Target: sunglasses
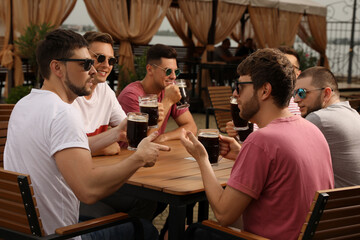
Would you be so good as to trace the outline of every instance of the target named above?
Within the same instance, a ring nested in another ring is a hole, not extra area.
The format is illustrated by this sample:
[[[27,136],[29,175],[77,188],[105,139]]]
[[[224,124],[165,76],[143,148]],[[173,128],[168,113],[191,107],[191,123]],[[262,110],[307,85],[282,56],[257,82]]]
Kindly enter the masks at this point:
[[[97,54],[90,50],[89,51],[93,54],[94,54],[97,60],[97,62],[102,63],[106,60],[106,56],[102,54]],[[110,57],[108,60],[108,64],[111,66],[115,65],[117,63],[117,59],[113,57]]]
[[[294,90],[293,97],[295,98],[297,94],[301,99],[305,99],[306,97],[306,93],[319,90],[323,90],[326,88],[319,88],[311,90],[307,90],[303,88],[299,88],[299,89]]]
[[[163,68],[155,64],[151,64],[152,66],[157,67],[161,69],[165,72],[166,76],[170,76],[173,71],[173,69],[169,68]],[[181,71],[180,69],[174,69],[175,76],[178,77],[180,75]]]
[[[94,64],[94,60],[92,59],[70,59],[63,58],[59,59],[55,59],[58,61],[67,62],[83,62],[83,67],[84,71],[89,71]]]
[[[246,82],[236,82],[236,90],[237,94],[240,94],[241,88],[240,86],[243,84],[253,84],[253,82],[252,81],[248,81]]]

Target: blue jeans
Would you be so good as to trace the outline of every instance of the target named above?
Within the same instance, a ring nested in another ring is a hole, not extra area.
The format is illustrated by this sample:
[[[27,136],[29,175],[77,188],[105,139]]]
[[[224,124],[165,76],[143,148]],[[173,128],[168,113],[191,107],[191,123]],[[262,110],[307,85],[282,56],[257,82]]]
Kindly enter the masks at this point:
[[[125,223],[93,232],[82,235],[81,236],[82,240],[112,240],[116,239],[123,240],[129,240],[134,239],[134,229],[133,225],[130,221],[129,223]],[[144,239],[149,240],[157,240],[158,238],[158,232],[156,228],[148,220],[140,219],[141,222],[143,226],[144,232]]]

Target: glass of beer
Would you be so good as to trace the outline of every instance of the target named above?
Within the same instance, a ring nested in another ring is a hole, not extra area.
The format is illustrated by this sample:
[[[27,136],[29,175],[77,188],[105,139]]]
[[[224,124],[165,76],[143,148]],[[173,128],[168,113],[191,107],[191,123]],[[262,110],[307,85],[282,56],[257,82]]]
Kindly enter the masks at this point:
[[[149,95],[139,96],[139,102],[140,112],[143,113],[147,113],[149,116],[148,124],[148,128],[157,128],[158,126],[158,117],[159,119],[158,106],[157,95],[155,94],[147,94]]]
[[[128,150],[136,150],[138,145],[141,141],[143,138],[147,137],[148,122],[149,116],[147,113],[133,112],[129,112],[127,115],[127,132],[128,146]]]
[[[217,165],[219,160],[219,153],[220,149],[219,140],[219,130],[215,129],[199,129],[198,135],[198,139],[202,144],[205,148],[208,154],[209,160],[212,166],[213,165]]]
[[[181,109],[186,108],[190,106],[189,101],[186,90],[187,84],[186,86],[186,81],[183,79],[177,79],[176,82],[176,84],[179,88],[181,94],[181,98],[179,102],[176,103],[177,109]]]
[[[246,139],[253,131],[253,125],[254,127],[253,123],[248,123],[249,127],[247,130],[242,130],[238,131],[238,135],[240,143],[243,143]]]
[[[234,125],[234,130],[238,131],[249,130],[248,121],[241,118],[240,115],[240,109],[238,108],[237,99],[236,97],[232,96],[230,98],[230,105],[231,113]]]

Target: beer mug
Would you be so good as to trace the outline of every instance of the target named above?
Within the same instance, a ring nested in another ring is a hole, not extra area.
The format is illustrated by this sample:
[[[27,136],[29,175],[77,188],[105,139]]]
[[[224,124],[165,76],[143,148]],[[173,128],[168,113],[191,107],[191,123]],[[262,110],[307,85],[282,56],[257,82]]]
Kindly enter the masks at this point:
[[[208,154],[209,160],[212,166],[213,165],[217,165],[219,160],[219,153],[220,149],[219,138],[219,130],[215,129],[199,129],[198,135],[198,139],[202,144],[205,148]]]
[[[238,131],[249,130],[248,121],[241,118],[240,115],[240,109],[238,108],[237,99],[236,97],[232,96],[230,98],[230,106],[232,118],[234,125],[234,130]]]
[[[149,116],[148,124],[148,128],[157,128],[158,126],[158,120],[159,116],[158,109],[158,104],[157,95],[155,94],[146,94],[148,95],[140,96],[139,97],[139,102],[140,112],[143,113],[147,113]]]
[[[177,79],[176,82],[176,84],[179,88],[181,94],[181,98],[179,102],[176,103],[177,109],[181,109],[189,107],[191,105],[188,102],[188,97],[186,91],[186,81],[183,79]]]
[[[129,112],[127,115],[127,132],[128,146],[128,150],[136,150],[138,145],[141,141],[143,138],[147,137],[148,122],[149,116],[147,113],[133,112]]]

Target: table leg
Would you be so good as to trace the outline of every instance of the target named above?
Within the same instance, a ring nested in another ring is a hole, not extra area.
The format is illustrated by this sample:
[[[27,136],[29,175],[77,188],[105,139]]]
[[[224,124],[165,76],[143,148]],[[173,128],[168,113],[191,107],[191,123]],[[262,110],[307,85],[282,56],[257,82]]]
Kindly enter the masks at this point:
[[[204,220],[208,219],[209,213],[209,204],[207,200],[203,200],[205,201],[201,201],[199,202],[198,211],[198,222],[202,222]]]
[[[186,205],[177,205],[177,206],[170,204],[169,209],[169,240],[184,239],[185,233],[184,235],[185,227],[186,209]]]

